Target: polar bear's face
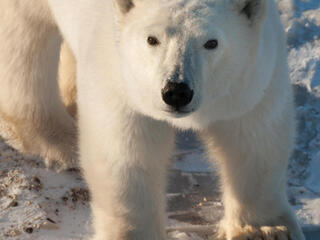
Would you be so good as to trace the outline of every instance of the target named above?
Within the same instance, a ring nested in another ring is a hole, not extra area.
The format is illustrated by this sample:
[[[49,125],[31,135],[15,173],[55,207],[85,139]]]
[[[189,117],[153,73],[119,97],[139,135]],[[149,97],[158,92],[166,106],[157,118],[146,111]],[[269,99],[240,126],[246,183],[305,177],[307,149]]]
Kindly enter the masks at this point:
[[[118,0],[119,6],[119,42],[121,58],[121,68],[123,76],[125,89],[132,106],[142,113],[157,119],[164,119],[182,127],[193,124],[187,122],[199,117],[208,119],[208,116],[198,116],[202,112],[207,111],[220,99],[228,95],[231,88],[246,70],[252,51],[257,43],[259,27],[255,22],[261,7],[261,0],[233,0],[229,1],[215,0],[200,0],[156,1],[138,0],[134,2],[123,0]]]

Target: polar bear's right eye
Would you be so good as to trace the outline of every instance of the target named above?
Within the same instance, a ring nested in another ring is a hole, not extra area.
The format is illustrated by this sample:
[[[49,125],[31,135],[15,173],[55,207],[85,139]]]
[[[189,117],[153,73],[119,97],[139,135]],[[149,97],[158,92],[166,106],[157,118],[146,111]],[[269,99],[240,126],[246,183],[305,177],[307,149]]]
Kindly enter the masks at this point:
[[[218,40],[215,39],[207,41],[204,45],[204,48],[210,50],[217,48],[218,44]]]
[[[149,36],[147,40],[148,44],[152,46],[156,46],[160,44],[160,42],[157,38],[153,36]]]

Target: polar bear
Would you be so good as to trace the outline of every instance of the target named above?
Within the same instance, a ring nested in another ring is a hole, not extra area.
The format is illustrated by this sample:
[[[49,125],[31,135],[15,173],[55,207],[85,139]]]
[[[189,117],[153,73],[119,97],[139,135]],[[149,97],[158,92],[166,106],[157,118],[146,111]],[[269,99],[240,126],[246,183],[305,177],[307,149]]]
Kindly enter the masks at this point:
[[[197,130],[204,140],[212,160],[219,166],[222,185],[225,214],[219,226],[218,238],[229,240],[264,239],[272,240],[281,239],[304,240],[303,235],[287,199],[285,190],[287,161],[294,143],[295,127],[293,100],[288,74],[285,36],[274,0],[101,0],[4,0],[0,3],[1,15],[0,36],[0,70],[2,85],[0,92],[0,111],[3,118],[17,129],[23,141],[29,142],[32,137],[34,144],[28,144],[29,151],[45,157],[49,163],[56,161],[67,166],[74,157],[73,151],[76,135],[75,125],[60,101],[56,78],[61,34],[73,51],[77,64],[77,92],[80,163],[92,195],[92,208],[95,233],[93,240],[166,240],[164,221],[166,176],[174,141],[173,128]]]

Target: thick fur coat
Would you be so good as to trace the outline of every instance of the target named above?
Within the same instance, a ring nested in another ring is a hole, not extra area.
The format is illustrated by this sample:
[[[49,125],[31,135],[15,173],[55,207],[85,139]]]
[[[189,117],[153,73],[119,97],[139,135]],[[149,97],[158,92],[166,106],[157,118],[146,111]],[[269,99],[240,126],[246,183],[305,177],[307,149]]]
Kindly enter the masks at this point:
[[[287,162],[294,143],[295,126],[292,94],[288,75],[285,37],[275,3],[271,0],[152,0],[2,0],[0,4],[0,80],[2,84],[0,91],[0,111],[2,119],[9,125],[23,145],[22,150],[44,157],[48,165],[73,166],[77,134],[74,121],[63,105],[62,99],[68,106],[74,102],[75,90],[72,80],[77,74],[77,92],[80,163],[92,194],[92,209],[94,218],[95,240],[166,240],[164,221],[166,176],[170,155],[174,145],[174,128],[197,130],[206,144],[210,155],[219,166],[223,191],[225,215],[220,225],[219,237],[228,240],[265,239],[272,240],[304,240],[303,235],[288,202],[285,191]],[[173,108],[164,99],[163,94],[169,82],[187,86],[192,100],[186,105]],[[73,74],[74,60],[70,55],[62,55],[60,76],[62,91],[60,99],[57,77],[61,36],[69,44],[77,63],[77,71]]]

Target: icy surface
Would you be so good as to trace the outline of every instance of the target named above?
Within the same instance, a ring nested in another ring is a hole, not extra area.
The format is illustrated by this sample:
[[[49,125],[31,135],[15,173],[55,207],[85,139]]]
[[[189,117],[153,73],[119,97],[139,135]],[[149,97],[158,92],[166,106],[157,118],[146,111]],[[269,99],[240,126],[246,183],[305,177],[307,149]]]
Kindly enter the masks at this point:
[[[21,155],[1,141],[0,146],[0,239],[43,240],[75,240],[86,239],[91,233],[91,221],[87,188],[78,171],[58,173],[45,169],[41,161],[32,157]],[[288,174],[288,193],[290,201],[294,208],[301,223],[305,229],[308,240],[320,239],[320,100],[320,0],[278,0],[278,4],[284,26],[288,36],[288,46],[290,74],[296,95],[298,130],[297,142],[295,150],[290,162]],[[178,147],[173,157],[175,163],[171,171],[170,183],[167,194],[168,204],[168,234],[171,240],[206,240],[212,233],[223,212],[218,185],[218,180],[214,170],[206,161],[206,156],[201,145],[192,133],[180,133],[178,139]]]

